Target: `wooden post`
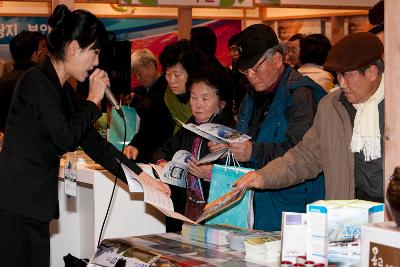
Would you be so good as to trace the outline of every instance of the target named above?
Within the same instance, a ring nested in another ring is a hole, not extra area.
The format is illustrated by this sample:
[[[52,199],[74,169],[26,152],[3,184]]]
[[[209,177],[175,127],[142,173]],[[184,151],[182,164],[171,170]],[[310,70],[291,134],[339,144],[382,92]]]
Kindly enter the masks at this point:
[[[331,19],[331,40],[332,46],[344,37],[344,17],[332,16]]]
[[[66,5],[70,10],[74,10],[74,5],[75,1],[73,0],[52,0],[52,2],[50,14],[52,14],[52,13],[54,9],[57,5],[62,4]]]
[[[179,7],[178,10],[178,39],[190,39],[190,33],[192,26],[192,8],[183,7]]]
[[[385,193],[388,184],[390,175],[393,173],[395,166],[400,165],[400,93],[399,85],[400,81],[400,49],[399,45],[400,39],[400,0],[392,0],[388,1],[385,1],[385,32],[384,36],[385,54],[385,135],[385,167],[384,171],[385,187]]]

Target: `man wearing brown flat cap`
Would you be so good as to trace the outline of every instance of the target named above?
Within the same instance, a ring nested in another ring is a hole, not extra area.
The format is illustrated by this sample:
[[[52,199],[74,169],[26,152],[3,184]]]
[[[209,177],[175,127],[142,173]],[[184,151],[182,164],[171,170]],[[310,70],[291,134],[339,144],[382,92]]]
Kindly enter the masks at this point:
[[[244,74],[253,87],[247,93],[241,102],[236,129],[252,137],[251,141],[230,144],[230,149],[234,157],[245,166],[258,169],[277,157],[282,156],[287,150],[296,145],[311,126],[317,109],[318,102],[326,93],[323,88],[309,78],[304,76],[283,62],[283,52],[276,35],[273,29],[263,24],[253,24],[241,32],[238,39],[239,58],[237,62],[239,71]],[[259,190],[254,193],[254,229],[270,231],[281,229],[282,211],[293,212],[306,212],[306,204],[325,198],[323,176],[316,173],[313,179],[278,190]]]
[[[360,199],[383,202],[383,140],[384,114],[384,88],[383,73],[384,65],[381,58],[383,51],[383,43],[372,33],[361,32],[349,35],[334,45],[327,57],[324,67],[337,73],[340,89],[328,95],[321,100],[312,126],[304,136],[303,140],[281,157],[272,161],[261,169],[241,177],[236,183],[238,188],[249,187],[261,189],[273,189],[284,188],[304,181],[323,171],[325,176],[325,183],[326,199]]]

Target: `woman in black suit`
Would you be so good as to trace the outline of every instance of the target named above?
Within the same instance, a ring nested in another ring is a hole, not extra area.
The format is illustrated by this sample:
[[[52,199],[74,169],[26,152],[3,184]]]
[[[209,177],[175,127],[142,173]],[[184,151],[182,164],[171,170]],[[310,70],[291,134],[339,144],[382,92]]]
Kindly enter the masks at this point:
[[[3,149],[0,154],[0,266],[49,266],[50,239],[49,234],[49,221],[58,217],[58,173],[61,156],[67,152],[76,150],[80,145],[90,157],[126,182],[118,162],[120,158],[145,182],[169,194],[169,187],[149,177],[136,164],[121,156],[120,152],[102,138],[93,126],[95,121],[100,117],[101,113],[98,107],[109,81],[107,73],[95,68],[98,64],[98,55],[107,39],[107,33],[102,23],[92,14],[83,10],[69,11],[65,5],[58,5],[48,21],[52,29],[47,42],[51,56],[42,63],[25,72],[17,84],[6,127]],[[87,100],[79,101],[74,91],[67,81],[70,77],[81,82],[89,77],[89,94]]]

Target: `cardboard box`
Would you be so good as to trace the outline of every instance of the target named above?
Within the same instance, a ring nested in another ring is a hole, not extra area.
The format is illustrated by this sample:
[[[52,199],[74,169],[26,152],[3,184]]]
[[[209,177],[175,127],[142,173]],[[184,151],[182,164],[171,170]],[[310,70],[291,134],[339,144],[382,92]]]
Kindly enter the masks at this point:
[[[360,245],[361,225],[376,222],[384,222],[384,204],[366,201],[356,200],[332,200],[330,201],[318,201],[308,205],[307,206],[308,223],[307,228],[307,259],[320,263],[331,264],[338,266],[360,266]]]
[[[380,223],[376,223],[364,225],[362,226],[361,241],[361,267],[378,266],[385,266],[400,267],[400,227],[397,227],[394,222],[384,222]]]

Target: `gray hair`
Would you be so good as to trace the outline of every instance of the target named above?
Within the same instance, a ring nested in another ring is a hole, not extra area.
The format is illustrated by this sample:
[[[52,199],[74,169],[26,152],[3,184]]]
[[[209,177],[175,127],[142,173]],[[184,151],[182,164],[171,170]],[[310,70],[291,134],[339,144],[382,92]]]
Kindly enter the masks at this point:
[[[158,61],[156,57],[154,55],[149,49],[145,48],[143,49],[139,49],[135,51],[131,54],[131,69],[134,70],[140,67],[150,65],[148,64],[152,64],[156,67],[157,67]]]

